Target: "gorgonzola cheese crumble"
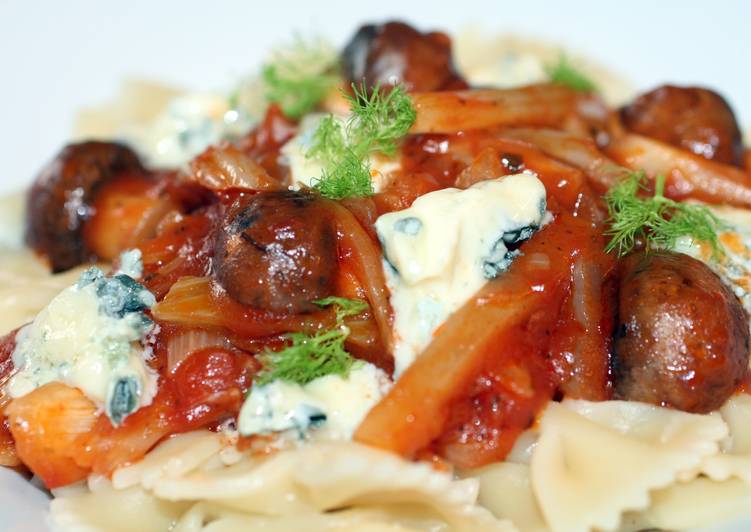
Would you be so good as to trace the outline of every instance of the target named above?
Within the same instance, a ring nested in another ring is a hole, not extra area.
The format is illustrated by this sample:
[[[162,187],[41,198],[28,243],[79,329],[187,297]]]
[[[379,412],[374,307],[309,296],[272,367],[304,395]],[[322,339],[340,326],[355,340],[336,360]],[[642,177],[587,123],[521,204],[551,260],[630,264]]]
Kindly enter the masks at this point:
[[[739,299],[749,315],[751,315],[751,211],[730,207],[711,207],[712,211],[724,222],[729,226],[728,230],[719,233],[719,239],[726,253],[721,257],[713,257],[711,246],[705,243],[696,241],[689,237],[683,237],[677,242],[675,251],[687,254],[707,264],[733,291]]]
[[[468,80],[474,86],[515,87],[548,81],[544,64],[539,54],[520,50],[508,50],[503,54],[494,58],[493,62],[476,65],[467,72]]]
[[[271,52],[261,71],[240,79],[229,91],[190,93],[177,96],[168,103],[155,119],[139,127],[130,127],[123,132],[124,140],[133,145],[150,165],[161,167],[174,167],[183,165],[210,146],[224,140],[233,141],[246,134],[262,119],[270,101],[278,102],[289,117],[296,117],[292,104],[296,100],[305,100],[310,94],[301,95],[296,89],[305,85],[305,80],[322,76],[335,65],[338,57],[336,49],[323,39],[304,39],[299,37]],[[285,94],[280,94],[278,84],[284,85]]]
[[[20,397],[49,382],[56,381],[78,388],[102,410],[116,426],[128,415],[151,402],[157,387],[157,374],[145,364],[150,353],[149,338],[156,326],[143,312],[155,304],[155,296],[133,279],[143,271],[139,251],[124,254],[121,259],[122,269],[107,278],[99,268],[90,268],[83,273],[76,284],[62,291],[37,316],[32,323],[19,330],[12,358],[16,371],[6,385],[5,392],[12,397]]]
[[[322,119],[328,115],[321,113],[314,113],[308,115],[301,120],[299,133],[287,142],[281,149],[281,153],[290,168],[290,189],[299,190],[302,186],[312,187],[317,179],[321,177],[323,169],[322,163],[316,158],[306,156],[313,144],[313,137]],[[399,153],[393,157],[388,157],[382,154],[376,153],[369,156],[369,161],[371,173],[371,180],[374,192],[378,193],[388,184],[390,173],[401,169]],[[343,126],[346,122],[346,116],[340,118]]]
[[[268,434],[282,432],[288,433],[298,439],[312,437],[331,440],[348,440],[367,413],[387,392],[391,384],[387,375],[372,364],[362,363],[353,368],[347,376],[332,374],[320,377],[304,385],[277,380],[265,385],[253,387],[240,412],[238,420],[238,428],[241,435]]]
[[[506,270],[519,251],[509,251],[507,246],[527,239],[542,225],[546,210],[546,194],[544,186],[537,177],[527,174],[518,174],[478,183],[466,190],[450,188],[429,193],[417,199],[410,208],[380,216],[375,225],[384,253],[384,267],[395,316],[395,376],[400,375],[429,343],[437,328],[489,280],[494,278]]]
[[[232,105],[230,98],[222,94],[206,93],[193,93],[180,96],[171,101],[152,123],[144,127],[131,129],[125,133],[125,139],[132,143],[149,164],[158,167],[173,167],[180,166],[202,152],[209,146],[224,140],[235,140],[249,131],[256,120],[243,110]]]

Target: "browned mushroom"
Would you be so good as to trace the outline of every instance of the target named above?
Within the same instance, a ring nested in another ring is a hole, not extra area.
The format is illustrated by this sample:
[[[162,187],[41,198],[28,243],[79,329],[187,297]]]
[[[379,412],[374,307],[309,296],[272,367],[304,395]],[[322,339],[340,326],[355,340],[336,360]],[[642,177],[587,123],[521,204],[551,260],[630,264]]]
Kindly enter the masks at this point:
[[[225,221],[218,230],[214,263],[216,277],[233,299],[257,309],[293,313],[309,312],[317,308],[312,302],[332,294],[338,264],[335,228],[324,199],[312,193],[285,191],[264,192],[237,200],[231,208]]]
[[[749,345],[748,316],[732,291],[703,263],[684,254],[662,252],[649,254],[635,253],[623,259],[620,266],[619,323],[615,344],[615,389],[617,397],[676,408],[687,412],[706,413],[719,408],[734,391],[748,371]]]
[[[642,95],[621,110],[621,117],[627,128],[635,132],[681,148],[711,160],[737,166],[743,167],[743,146],[741,133],[732,110],[724,98],[715,92],[702,88],[665,85]]]
[[[92,203],[99,188],[117,176],[129,173],[141,174],[145,172],[136,154],[124,145],[106,142],[86,142],[66,146],[38,176],[29,193],[27,203],[27,224],[26,241],[31,248],[47,257],[54,272],[60,272],[96,258],[95,254],[86,244],[83,237],[83,226],[92,214]]]
[[[451,52],[451,41],[447,35],[437,32],[423,33],[402,22],[390,22],[380,25],[364,25],[357,31],[342,52],[342,62],[345,76],[350,82],[359,83],[364,81],[367,87],[382,86],[393,86],[401,83],[410,91],[457,90],[467,88],[467,84],[454,69]]]

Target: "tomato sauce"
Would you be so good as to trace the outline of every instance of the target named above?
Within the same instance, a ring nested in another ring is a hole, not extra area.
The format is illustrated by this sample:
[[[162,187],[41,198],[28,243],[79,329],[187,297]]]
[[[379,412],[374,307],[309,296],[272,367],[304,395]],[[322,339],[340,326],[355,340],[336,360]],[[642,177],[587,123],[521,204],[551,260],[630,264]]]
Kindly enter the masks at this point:
[[[0,465],[12,467],[20,465],[15,449],[14,443],[7,419],[4,415],[0,415]],[[13,369],[13,362],[11,357],[16,345],[15,341],[16,331],[14,331],[0,339],[0,382],[4,385],[7,381]],[[3,410],[9,398],[0,394],[0,410]]]

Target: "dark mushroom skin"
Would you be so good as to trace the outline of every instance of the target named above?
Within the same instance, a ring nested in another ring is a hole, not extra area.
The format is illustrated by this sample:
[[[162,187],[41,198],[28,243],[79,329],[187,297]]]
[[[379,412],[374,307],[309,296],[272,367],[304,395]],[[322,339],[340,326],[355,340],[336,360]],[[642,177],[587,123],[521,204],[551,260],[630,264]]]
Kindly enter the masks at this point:
[[[359,84],[364,81],[368,89],[378,85],[385,87],[403,84],[408,91],[423,91],[456,90],[467,88],[467,84],[456,72],[453,66],[450,37],[440,32],[422,33],[407,24],[400,22],[389,22],[381,25],[363,25],[355,34],[343,50],[341,60],[345,77],[350,82]]]
[[[715,92],[704,88],[664,85],[640,96],[621,110],[621,117],[625,126],[632,131],[670,144],[711,160],[740,167],[744,167],[743,154],[744,147],[738,124],[731,108],[724,98]]]
[[[92,203],[99,188],[114,177],[131,172],[140,174],[145,172],[137,155],[127,147],[117,143],[91,141],[66,146],[37,177],[27,197],[26,241],[30,248],[47,258],[53,272],[61,272],[97,258],[84,242],[83,227],[92,214]]]
[[[624,258],[619,265],[620,281],[618,326],[614,346],[615,398],[651,403],[694,413],[706,413],[717,409],[731,396],[748,371],[749,357],[749,333],[748,316],[735,295],[705,264],[687,255],[669,252],[635,253]]]
[[[233,299],[256,309],[288,313],[304,313],[319,309],[313,301],[332,295],[338,266],[338,258],[335,228],[325,204],[326,200],[313,193],[284,190],[260,193],[235,200],[224,222],[218,229],[214,259],[214,272],[219,282]]]

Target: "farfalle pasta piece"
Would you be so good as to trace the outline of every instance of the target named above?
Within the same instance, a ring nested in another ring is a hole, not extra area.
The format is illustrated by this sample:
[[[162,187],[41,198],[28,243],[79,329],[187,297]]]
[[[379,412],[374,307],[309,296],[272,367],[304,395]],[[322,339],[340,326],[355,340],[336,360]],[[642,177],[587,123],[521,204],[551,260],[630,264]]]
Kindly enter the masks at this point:
[[[22,251],[4,252],[0,245],[0,262],[3,266],[0,270],[0,336],[33,320],[36,315],[57,295],[64,289],[77,281],[84,267],[80,267],[60,274],[50,275],[45,266],[35,257],[31,251]]]
[[[265,459],[247,459],[235,465],[216,470],[196,472],[183,478],[163,478],[154,484],[154,492],[158,497],[173,500],[201,500],[213,502],[234,510],[271,516],[320,512],[342,508],[401,505],[411,505],[430,509],[453,530],[514,530],[508,523],[499,522],[486,510],[475,504],[478,492],[477,481],[470,479],[456,481],[448,474],[437,472],[426,464],[411,463],[389,453],[352,443],[322,443],[284,452]]]
[[[56,497],[50,503],[50,523],[52,530],[62,532],[131,532],[135,530],[142,532],[164,532],[170,530],[174,524],[192,503],[180,501],[174,502],[156,498],[138,485],[125,489],[114,489],[106,480],[94,491],[89,490],[69,493],[56,493]]]
[[[748,423],[751,418],[751,395],[745,394],[739,394],[730,398],[720,410],[720,414],[728,425],[730,430],[730,437],[725,452],[729,452],[741,455],[751,455],[751,424]]]
[[[403,532],[448,531],[446,524],[438,520],[434,516],[418,508],[402,507],[390,507],[356,508],[327,513],[295,514],[276,516],[252,515],[231,511],[215,504],[199,503],[186,512],[171,532],[235,532],[239,530],[262,530],[266,532],[285,532],[301,530],[308,532],[352,531],[361,532]]]
[[[661,529],[665,530],[708,529],[715,530],[724,523],[730,524],[734,521],[748,516],[748,509],[751,505],[751,485],[739,479],[732,479],[720,482],[704,477],[700,477],[688,482],[675,484],[667,488],[653,492],[651,505],[642,512],[629,516],[634,522],[627,530]],[[747,522],[736,527],[728,527],[727,531],[746,530],[748,526]]]
[[[613,401],[597,403],[582,401],[567,401],[561,404],[551,403],[540,421],[540,439],[532,454],[530,470],[533,490],[548,525],[554,532],[561,531],[613,530],[618,527],[621,515],[625,510],[646,508],[649,503],[649,491],[671,485],[682,475],[691,475],[706,456],[719,452],[718,442],[727,435],[727,426],[719,417],[690,414],[634,402]]]
[[[525,532],[547,532],[548,528],[545,522],[532,489],[530,477],[529,465],[506,461],[501,463],[493,464],[471,471],[471,476],[480,480],[480,493],[478,499],[481,505],[487,508],[497,517],[511,520],[519,529]]]
[[[178,478],[198,468],[220,452],[226,444],[222,435],[206,431],[197,431],[173,438],[163,443],[150,452],[140,461],[130,466],[118,469],[113,475],[112,482],[115,489],[125,489],[139,484],[148,489],[152,488],[155,482],[163,478]]]
[[[509,454],[505,457],[505,462],[512,462],[512,463],[529,465],[532,453],[533,452],[539,438],[539,431],[537,426],[533,426],[533,427],[523,432],[517,439]]]
[[[747,483],[751,484],[751,426],[748,421],[751,417],[751,396],[743,393],[730,398],[720,410],[720,414],[730,428],[729,438],[724,442],[723,453],[710,456],[704,460],[701,469],[702,473],[714,480],[721,481],[734,477],[740,478]]]
[[[116,471],[111,482],[103,478],[90,482],[88,489],[61,490],[52,504],[52,521],[59,530],[117,530],[120,522],[153,523],[136,529],[148,531],[176,530],[181,532],[216,531],[244,529],[283,530],[386,530],[403,531],[437,530],[514,532],[516,528],[508,522],[496,519],[487,509],[477,505],[479,483],[476,479],[455,480],[451,475],[433,470],[428,464],[408,462],[397,456],[354,443],[321,443],[278,452],[270,457],[255,457],[235,451],[222,435],[199,431],[176,436],[158,446],[140,462]],[[130,512],[138,512],[137,517],[129,518]]]

